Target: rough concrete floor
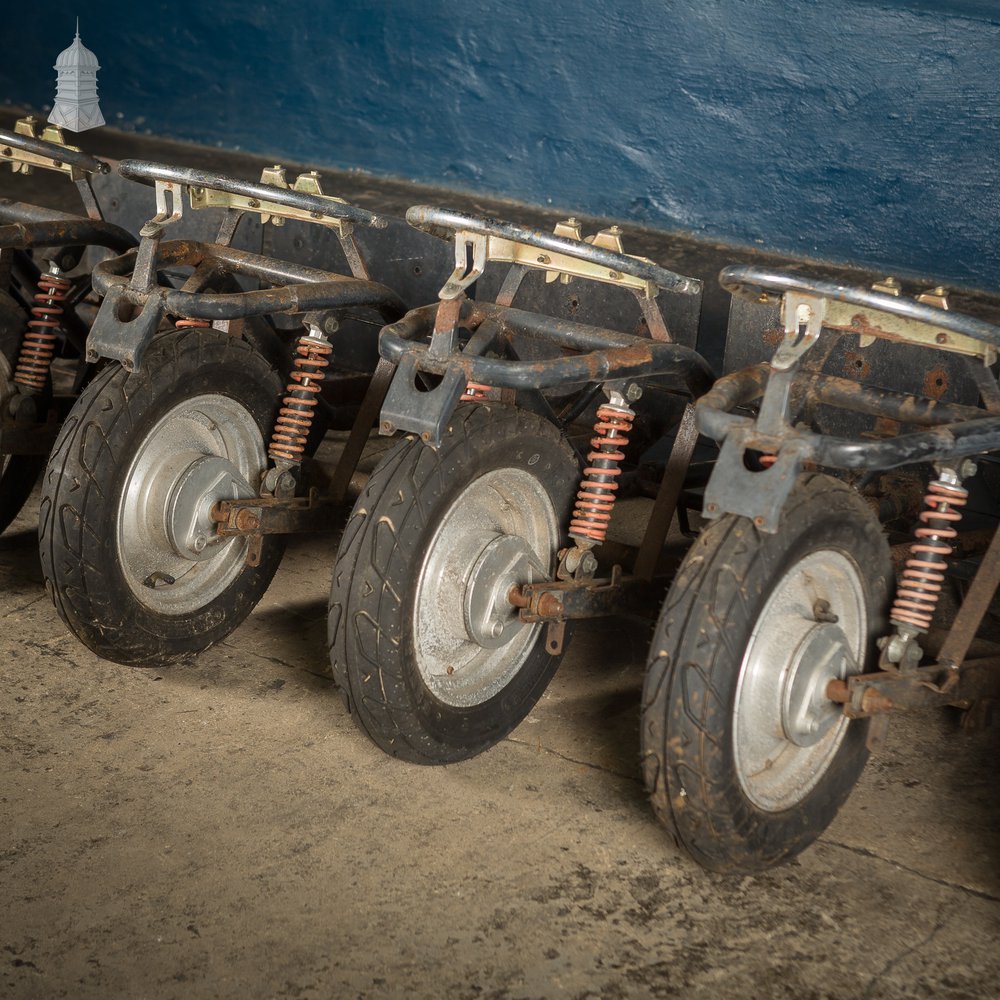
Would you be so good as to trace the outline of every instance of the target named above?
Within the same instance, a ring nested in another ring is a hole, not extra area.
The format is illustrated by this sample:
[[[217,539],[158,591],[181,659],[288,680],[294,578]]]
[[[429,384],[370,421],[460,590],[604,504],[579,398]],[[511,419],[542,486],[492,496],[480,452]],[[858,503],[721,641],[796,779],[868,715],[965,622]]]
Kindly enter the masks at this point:
[[[157,672],[122,667],[97,659],[65,631],[42,587],[35,540],[35,501],[0,540],[0,750],[4,777],[0,805],[0,995],[7,997],[598,997],[983,998],[1000,996],[1000,809],[996,776],[1000,729],[961,735],[941,713],[901,719],[834,826],[798,862],[757,878],[712,876],[671,846],[648,810],[637,763],[637,720],[647,628],[615,622],[582,626],[549,692],[515,734],[475,761],[436,770],[390,761],[356,731],[325,671],[325,602],[336,541],[333,536],[295,540],[264,602],[231,638],[187,666]]]

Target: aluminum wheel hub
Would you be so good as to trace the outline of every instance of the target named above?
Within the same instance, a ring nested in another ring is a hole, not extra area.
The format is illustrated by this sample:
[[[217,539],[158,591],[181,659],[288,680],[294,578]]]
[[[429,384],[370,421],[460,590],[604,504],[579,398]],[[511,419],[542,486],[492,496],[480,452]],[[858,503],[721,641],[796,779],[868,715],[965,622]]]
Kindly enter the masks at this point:
[[[826,688],[830,680],[845,678],[854,663],[846,637],[837,624],[821,623],[811,628],[795,650],[786,670],[782,684],[782,728],[787,738],[800,747],[807,747],[818,743],[843,716],[842,707],[826,698]]]
[[[440,701],[453,707],[470,707],[488,701],[510,683],[533,650],[539,636],[539,625],[521,623],[506,597],[512,585],[533,582],[547,576],[558,542],[558,524],[546,489],[533,474],[518,468],[501,468],[478,477],[462,490],[441,516],[420,566],[410,626],[417,669],[428,690]]]
[[[825,699],[827,681],[848,675],[862,660],[869,627],[863,572],[852,557],[838,550],[817,550],[804,556],[776,581],[753,627],[742,660],[733,711],[732,748],[740,785],[747,797],[763,811],[778,812],[795,806],[817,785],[831,764],[843,740],[848,722],[840,707]],[[817,622],[813,609],[818,601],[826,601],[838,622]]]
[[[117,553],[122,574],[136,599],[152,611],[167,615],[191,614],[205,608],[235,580],[244,568],[247,543],[243,538],[219,539],[209,513],[215,501],[251,497],[267,463],[261,433],[250,413],[236,399],[216,394],[204,394],[181,402],[163,416],[137,445],[124,480],[117,513]]]
[[[486,545],[472,569],[466,588],[464,606],[466,628],[469,638],[485,648],[498,648],[509,642],[524,626],[507,596],[512,587],[543,579],[545,571],[535,554],[520,536],[499,535]]]
[[[188,455],[189,463],[177,477],[167,499],[165,513],[167,535],[176,553],[186,559],[201,560],[213,558],[218,547],[228,541],[217,534],[210,512],[214,504],[223,500],[245,499],[253,496],[254,492],[233,463],[218,456],[198,455]]]

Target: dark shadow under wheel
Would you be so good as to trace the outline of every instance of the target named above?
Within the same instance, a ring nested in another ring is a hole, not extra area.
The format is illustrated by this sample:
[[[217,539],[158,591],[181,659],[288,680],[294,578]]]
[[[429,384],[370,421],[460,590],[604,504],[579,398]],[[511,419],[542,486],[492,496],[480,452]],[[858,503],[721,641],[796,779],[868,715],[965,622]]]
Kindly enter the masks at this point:
[[[347,524],[337,558],[330,600],[329,629],[332,670],[356,722],[386,753],[417,763],[444,763],[471,757],[502,739],[525,717],[545,689],[560,660],[544,651],[544,626],[522,624],[506,597],[512,586],[550,578],[577,483],[579,466],[557,428],[532,414],[505,405],[460,405],[438,450],[412,439],[399,442],[374,471]]]
[[[161,333],[148,348],[141,371],[130,374],[117,365],[108,366],[83,392],[64,423],[45,472],[40,513],[40,556],[46,585],[61,616],[76,635],[98,655],[122,663],[150,667],[185,658],[221,640],[246,618],[266,589],[280,561],[283,543],[279,536],[264,536],[259,566],[246,565],[247,540],[218,538],[208,512],[216,501],[257,496],[261,475],[267,464],[265,442],[270,433],[282,388],[276,372],[247,342],[211,329],[188,329]]]
[[[828,680],[871,669],[875,638],[883,632],[893,576],[887,543],[869,507],[847,486],[823,474],[803,475],[785,506],[777,534],[760,533],[748,519],[727,514],[709,527],[693,545],[669,591],[654,633],[644,686],[641,733],[644,778],[657,816],[701,865],[716,871],[757,871],[792,858],[821,834],[848,796],[865,764],[867,723],[850,721],[824,696]]]
[[[45,464],[44,455],[15,455],[4,453],[0,455],[0,532],[4,531],[19,513],[30,494]],[[13,375],[28,318],[8,292],[0,290],[0,407],[6,409],[14,392]]]

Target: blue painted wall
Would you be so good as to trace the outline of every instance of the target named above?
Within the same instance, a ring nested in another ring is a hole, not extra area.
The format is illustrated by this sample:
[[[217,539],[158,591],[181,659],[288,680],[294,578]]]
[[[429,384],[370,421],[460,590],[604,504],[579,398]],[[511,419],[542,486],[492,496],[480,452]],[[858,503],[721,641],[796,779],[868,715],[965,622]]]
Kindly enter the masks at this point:
[[[915,272],[987,287],[1000,285],[996,151],[1000,148],[1000,5],[983,0],[830,0],[619,0],[408,0],[272,3],[178,0],[171,4],[49,0],[17,9],[16,28],[8,21],[0,74],[0,100],[40,107],[52,102],[54,56],[71,40],[74,15],[80,13],[82,40],[100,56],[102,107],[110,125],[263,153],[320,165],[347,167],[584,211],[786,252]]]

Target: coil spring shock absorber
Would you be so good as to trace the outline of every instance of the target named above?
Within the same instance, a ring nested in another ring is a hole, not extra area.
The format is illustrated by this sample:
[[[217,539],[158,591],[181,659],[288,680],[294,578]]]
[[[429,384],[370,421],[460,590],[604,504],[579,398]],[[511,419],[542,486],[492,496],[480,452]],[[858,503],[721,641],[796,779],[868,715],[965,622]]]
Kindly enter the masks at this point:
[[[311,427],[329,360],[333,347],[318,326],[309,325],[309,335],[301,336],[296,342],[294,359],[282,406],[271,437],[268,453],[280,474],[300,463]]]
[[[569,530],[569,535],[577,541],[577,548],[588,549],[604,541],[619,486],[618,478],[621,474],[621,463],[625,457],[623,449],[627,446],[635,414],[620,393],[612,392],[609,403],[599,406],[594,427],[595,437],[591,438],[592,451],[586,456],[589,464],[584,470]]]
[[[32,317],[28,322],[20,350],[13,380],[30,393],[38,393],[44,389],[55,353],[56,333],[61,324],[60,318],[64,313],[62,303],[67,297],[72,284],[54,263],[50,263],[48,273],[40,275],[37,284],[38,290],[34,296],[35,305],[31,309]]]
[[[919,514],[921,525],[914,530],[915,539],[911,546],[892,609],[891,622],[898,627],[907,625],[919,632],[927,632],[942,590],[947,559],[954,549],[948,542],[957,536],[956,524],[962,519],[961,508],[967,503],[968,491],[961,486],[957,472],[944,468],[936,480],[932,481],[924,498],[925,509]]]

